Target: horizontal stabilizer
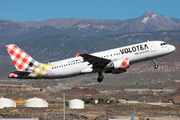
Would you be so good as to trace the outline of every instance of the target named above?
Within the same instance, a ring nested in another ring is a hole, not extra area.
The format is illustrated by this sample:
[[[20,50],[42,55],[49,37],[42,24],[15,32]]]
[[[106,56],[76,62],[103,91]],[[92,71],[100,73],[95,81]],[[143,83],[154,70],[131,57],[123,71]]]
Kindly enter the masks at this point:
[[[32,72],[20,71],[16,71],[12,72],[12,73],[20,75],[24,75],[28,74],[28,75]]]
[[[13,71],[15,72],[11,72],[13,73],[17,75],[18,75],[19,78],[27,78],[27,76],[32,72],[20,71]]]

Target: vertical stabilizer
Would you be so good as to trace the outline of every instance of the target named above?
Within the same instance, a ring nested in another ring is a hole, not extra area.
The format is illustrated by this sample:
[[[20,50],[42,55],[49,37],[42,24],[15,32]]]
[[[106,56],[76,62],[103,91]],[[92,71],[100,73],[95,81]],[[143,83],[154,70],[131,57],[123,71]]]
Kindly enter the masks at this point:
[[[30,69],[32,67],[36,67],[38,64],[38,62],[36,61],[31,57],[15,45],[13,44],[9,44],[11,45],[7,45],[5,46],[14,64],[16,69],[18,70],[16,71],[28,71],[28,69]]]
[[[50,63],[44,64],[40,63],[35,60],[30,56],[23,51],[15,45],[14,44],[10,44],[5,46],[14,64],[16,69],[18,70],[13,72],[8,76],[11,78],[32,78],[43,77],[47,75],[48,71],[50,68],[52,64]]]

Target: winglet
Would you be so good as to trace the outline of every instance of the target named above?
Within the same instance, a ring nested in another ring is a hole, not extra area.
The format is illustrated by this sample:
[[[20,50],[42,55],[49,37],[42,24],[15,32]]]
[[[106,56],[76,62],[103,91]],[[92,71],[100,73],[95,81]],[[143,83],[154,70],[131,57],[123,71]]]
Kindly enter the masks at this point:
[[[78,57],[82,54],[80,53],[75,52],[75,53],[77,56]]]

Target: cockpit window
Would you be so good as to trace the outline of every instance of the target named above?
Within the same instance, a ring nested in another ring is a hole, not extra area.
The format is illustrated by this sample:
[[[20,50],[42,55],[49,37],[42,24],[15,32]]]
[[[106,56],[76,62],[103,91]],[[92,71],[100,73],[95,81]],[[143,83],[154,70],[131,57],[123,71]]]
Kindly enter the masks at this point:
[[[161,46],[168,44],[166,43],[161,43]]]

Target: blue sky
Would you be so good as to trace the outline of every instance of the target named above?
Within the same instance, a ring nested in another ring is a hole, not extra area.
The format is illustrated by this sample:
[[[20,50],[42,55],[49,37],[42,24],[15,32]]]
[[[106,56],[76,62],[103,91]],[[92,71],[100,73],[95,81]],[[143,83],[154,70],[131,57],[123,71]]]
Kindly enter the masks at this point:
[[[150,10],[157,14],[163,15],[180,19],[180,0],[0,0],[0,19],[6,19],[11,20],[15,22],[22,22],[31,20],[40,21],[56,18],[71,18],[92,19],[117,20],[125,20],[130,18],[134,18],[139,16],[148,10]]]

